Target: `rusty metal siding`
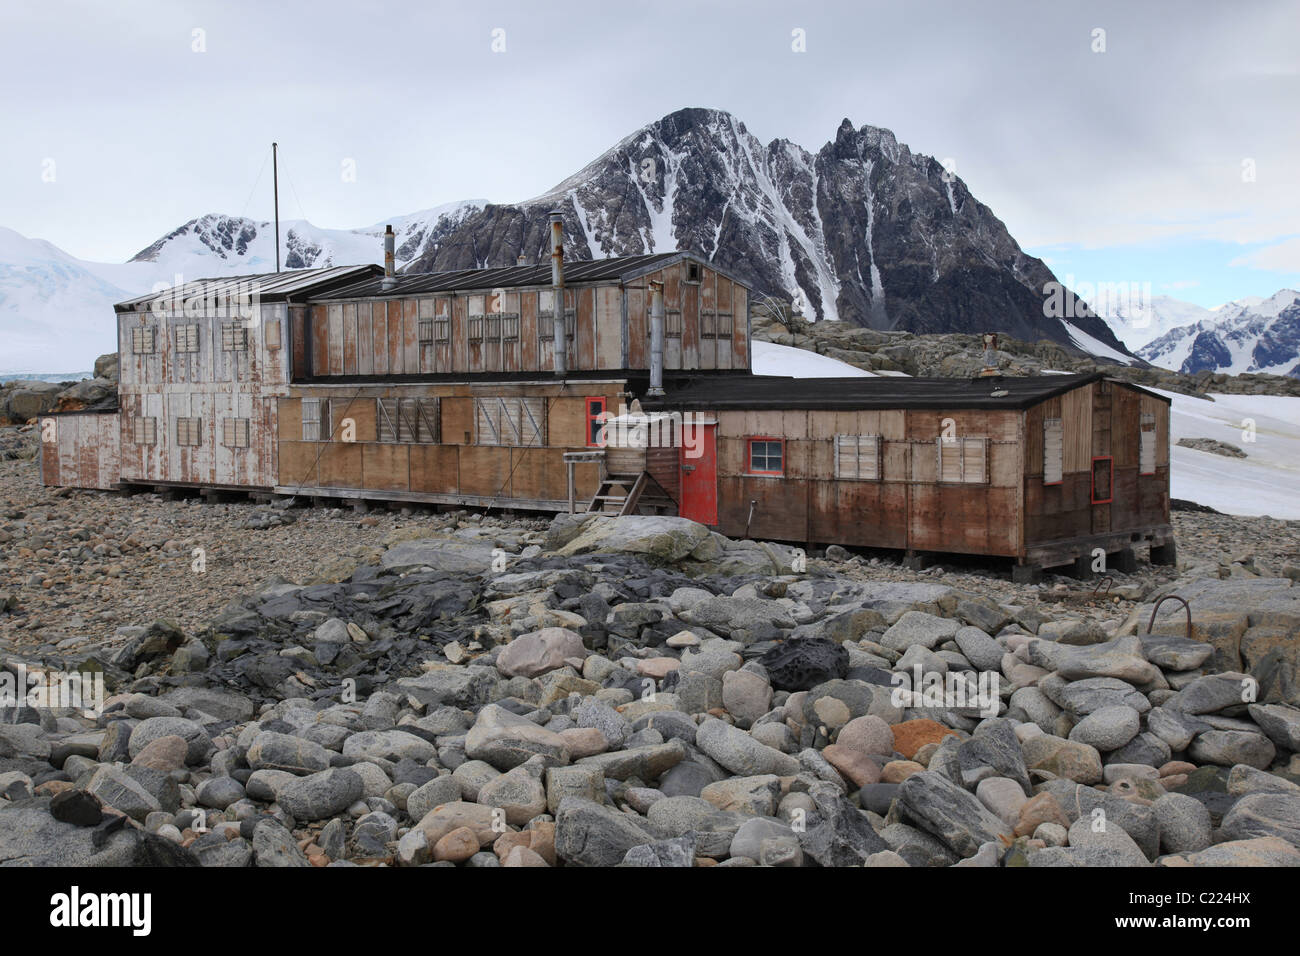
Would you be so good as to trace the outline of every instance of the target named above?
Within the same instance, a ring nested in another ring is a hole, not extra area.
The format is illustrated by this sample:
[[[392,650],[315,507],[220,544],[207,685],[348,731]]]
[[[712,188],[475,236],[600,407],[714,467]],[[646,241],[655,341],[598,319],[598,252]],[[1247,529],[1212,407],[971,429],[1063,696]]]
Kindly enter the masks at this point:
[[[46,485],[109,490],[119,485],[119,413],[83,412],[46,416],[40,420],[41,436],[40,463],[42,483]]]

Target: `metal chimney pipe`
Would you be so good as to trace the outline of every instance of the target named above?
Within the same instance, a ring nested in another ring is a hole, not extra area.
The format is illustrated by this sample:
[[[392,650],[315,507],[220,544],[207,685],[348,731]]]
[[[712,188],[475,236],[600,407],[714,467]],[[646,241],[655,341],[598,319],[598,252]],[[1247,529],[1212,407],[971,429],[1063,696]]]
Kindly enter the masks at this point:
[[[521,267],[529,265],[528,258],[526,255],[521,253],[517,256],[516,265],[517,266]]]
[[[664,282],[653,280],[649,282],[650,294],[650,382],[647,397],[660,397],[664,395],[663,380],[664,347],[665,339],[665,322],[663,296]]]
[[[553,300],[554,326],[553,330],[554,372],[557,376],[563,376],[566,371],[566,361],[567,341],[564,310],[563,231],[563,216],[561,210],[554,210],[550,214]]]
[[[395,274],[395,236],[391,224],[386,226],[384,237],[384,277],[381,284],[381,288],[386,291],[393,289],[396,285]]]

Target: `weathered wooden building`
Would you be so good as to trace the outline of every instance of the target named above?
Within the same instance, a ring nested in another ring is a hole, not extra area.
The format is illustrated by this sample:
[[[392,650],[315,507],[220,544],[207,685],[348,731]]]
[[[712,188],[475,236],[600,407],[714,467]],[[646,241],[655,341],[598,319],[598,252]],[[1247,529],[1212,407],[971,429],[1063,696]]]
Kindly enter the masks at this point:
[[[738,536],[899,549],[920,557],[928,553],[961,553],[1005,556],[1028,568],[1092,561],[1097,548],[1129,564],[1136,544],[1150,545],[1154,561],[1173,561],[1173,539],[1169,524],[1169,401],[1157,394],[1097,373],[1024,378],[928,379],[909,378],[775,379],[756,376],[692,382],[645,407],[695,415],[694,467],[680,476],[679,513]]]
[[[399,276],[373,265],[208,281],[117,305],[121,383],[118,415],[57,415],[41,460],[45,483],[101,488],[144,486],[242,490],[330,498],[553,510],[581,507],[619,514],[648,509],[687,516],[728,534],[812,543],[1002,556],[1027,569],[1081,560],[1100,548],[1129,562],[1135,543],[1150,544],[1154,560],[1170,560],[1168,402],[1155,394],[1099,375],[959,380],[876,378],[795,380],[751,374],[750,290],[726,271],[686,251],[564,264],[558,240],[551,264]],[[647,422],[669,424],[668,437],[628,440]]]

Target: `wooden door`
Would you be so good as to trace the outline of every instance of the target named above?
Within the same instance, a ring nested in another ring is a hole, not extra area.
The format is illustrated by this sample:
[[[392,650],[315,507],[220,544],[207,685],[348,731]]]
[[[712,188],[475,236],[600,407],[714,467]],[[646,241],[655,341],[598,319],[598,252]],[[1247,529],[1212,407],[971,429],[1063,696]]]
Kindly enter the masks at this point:
[[[679,508],[680,516],[714,527],[718,522],[717,499],[716,423],[708,424],[683,423],[682,443],[678,453],[681,472],[681,496]]]

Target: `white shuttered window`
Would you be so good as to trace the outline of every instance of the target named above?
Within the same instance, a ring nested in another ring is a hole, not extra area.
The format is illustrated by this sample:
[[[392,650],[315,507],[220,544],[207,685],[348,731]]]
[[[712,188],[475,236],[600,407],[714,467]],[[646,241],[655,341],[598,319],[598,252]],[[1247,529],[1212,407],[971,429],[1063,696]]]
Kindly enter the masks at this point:
[[[835,435],[835,474],[837,479],[864,480],[876,481],[881,479],[881,469],[880,465],[881,449],[880,437],[875,435]]]
[[[987,461],[987,438],[946,438],[940,437],[937,441],[938,467],[938,480],[942,483],[971,483],[982,484],[988,482]]]
[[[1156,467],[1156,425],[1154,413],[1142,413],[1140,419],[1140,465],[1139,472],[1143,475],[1151,475],[1155,473]]]
[[[1043,478],[1044,484],[1053,484],[1060,483],[1063,479],[1063,435],[1062,420],[1058,418],[1046,418],[1043,425]]]

